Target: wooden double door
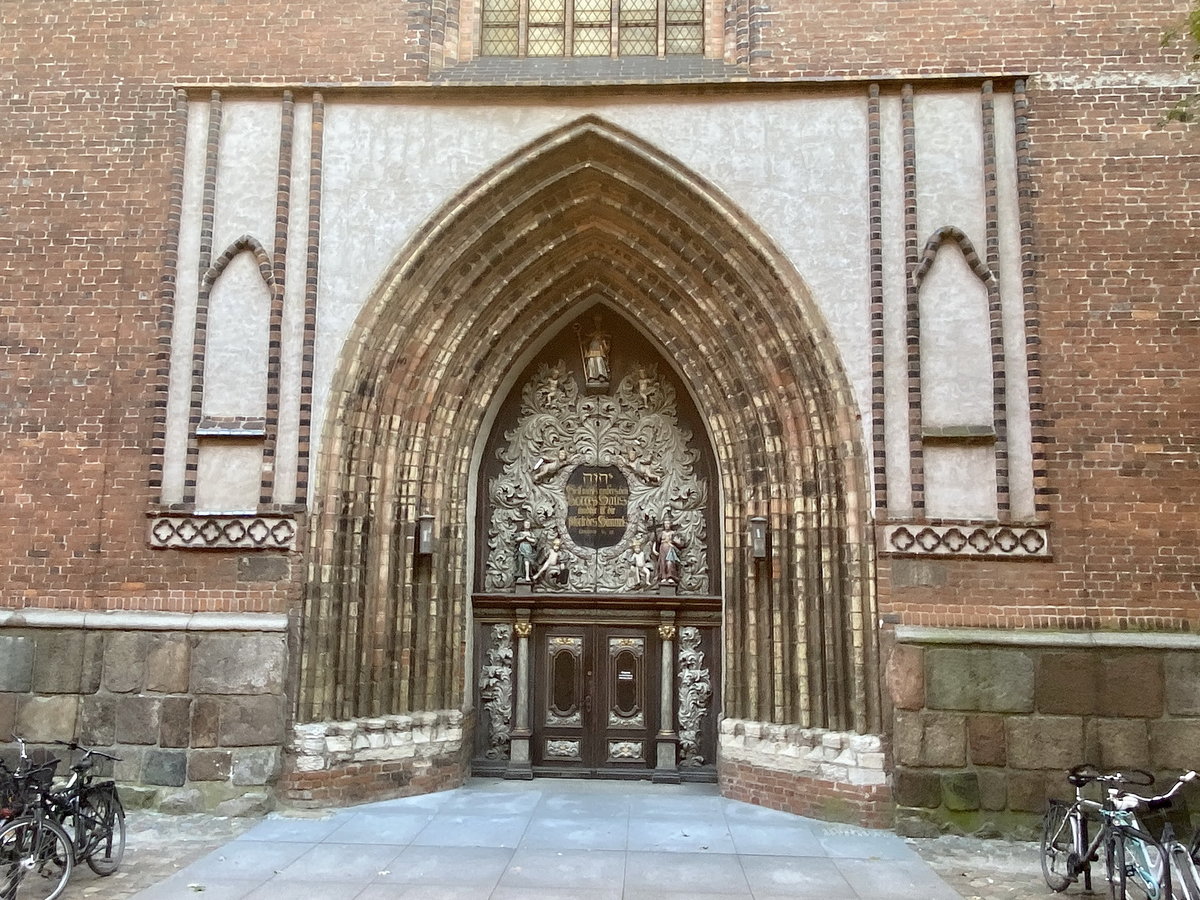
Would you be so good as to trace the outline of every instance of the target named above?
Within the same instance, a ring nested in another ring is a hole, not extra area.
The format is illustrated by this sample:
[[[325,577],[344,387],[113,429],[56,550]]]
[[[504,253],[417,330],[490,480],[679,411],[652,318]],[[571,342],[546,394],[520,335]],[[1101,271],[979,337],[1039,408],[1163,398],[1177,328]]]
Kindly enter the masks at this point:
[[[654,767],[656,757],[655,736],[660,730],[660,693],[661,644],[655,628],[589,624],[537,626],[533,635],[533,701],[531,707],[531,760],[536,772],[584,775],[637,776]]]

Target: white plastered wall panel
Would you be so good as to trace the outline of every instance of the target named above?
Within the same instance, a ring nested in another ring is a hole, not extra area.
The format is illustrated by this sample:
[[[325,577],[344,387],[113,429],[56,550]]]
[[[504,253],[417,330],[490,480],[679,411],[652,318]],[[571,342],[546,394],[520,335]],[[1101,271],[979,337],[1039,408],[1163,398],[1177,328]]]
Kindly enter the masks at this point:
[[[327,96],[323,144],[320,259],[310,454],[317,453],[331,380],[352,324],[405,244],[468,183],[514,151],[584,115],[598,115],[681,161],[721,191],[789,257],[808,286],[841,355],[865,424],[870,422],[869,245],[866,92],[825,97],[786,95],[611,100],[598,105],[544,101],[497,104],[392,97],[385,103]],[[915,99],[919,243],[945,224],[962,229],[981,253],[986,245],[982,121],[978,89],[917,91]],[[885,370],[885,444],[890,513],[894,519],[911,513],[906,378],[903,147],[899,95],[886,92],[880,102]],[[273,253],[281,110],[280,99],[224,101],[213,256],[246,233]],[[295,103],[288,230],[275,497],[288,503],[296,485],[311,156],[311,103]],[[180,500],[186,451],[189,386],[209,105],[193,100],[189,112],[164,474],[164,501]],[[1011,96],[996,94],[1000,241],[1014,514],[1032,509],[1019,230]],[[926,282],[933,291],[978,290],[980,283],[967,267],[938,260]],[[953,382],[957,364],[953,356],[938,363],[939,378]],[[971,501],[960,514],[975,517],[978,505]],[[936,315],[926,314],[922,328],[936,327]]]
[[[809,286],[840,351],[864,420],[869,422],[869,289],[865,97],[809,98],[628,100],[601,105],[507,103],[503,107],[460,104],[329,102],[325,117],[317,353],[314,381],[314,449],[326,411],[327,393],[343,344],[358,313],[412,235],[472,180],[511,152],[584,115],[596,115],[632,133],[686,165],[727,195],[790,259]]]

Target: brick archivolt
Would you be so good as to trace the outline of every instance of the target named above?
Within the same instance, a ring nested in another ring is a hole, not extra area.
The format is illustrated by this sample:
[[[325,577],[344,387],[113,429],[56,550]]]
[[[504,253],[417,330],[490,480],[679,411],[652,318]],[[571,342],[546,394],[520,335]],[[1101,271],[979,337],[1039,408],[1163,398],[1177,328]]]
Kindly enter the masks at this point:
[[[510,370],[571,310],[599,299],[641,326],[678,366],[705,418],[722,475],[727,713],[747,718],[862,731],[878,730],[871,550],[862,440],[853,399],[832,343],[800,278],[746,217],[690,172],[629,135],[588,117],[509,158],[469,187],[409,245],[355,325],[335,378],[315,497],[298,716],[303,721],[458,707],[464,705],[464,648],[470,596],[470,508],[477,448]],[[756,564],[749,556],[745,520],[752,514],[770,518],[772,558]],[[435,517],[439,543],[430,559],[413,555],[413,522],[424,513]]]

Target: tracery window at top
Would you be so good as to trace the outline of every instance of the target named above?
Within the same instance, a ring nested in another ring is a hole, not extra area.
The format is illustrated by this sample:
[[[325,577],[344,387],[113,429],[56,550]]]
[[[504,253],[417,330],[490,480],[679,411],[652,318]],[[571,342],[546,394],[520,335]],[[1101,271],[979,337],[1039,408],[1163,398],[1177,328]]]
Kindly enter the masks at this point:
[[[589,57],[699,55],[703,53],[703,0],[484,0],[482,18],[482,54],[486,56],[545,57]]]

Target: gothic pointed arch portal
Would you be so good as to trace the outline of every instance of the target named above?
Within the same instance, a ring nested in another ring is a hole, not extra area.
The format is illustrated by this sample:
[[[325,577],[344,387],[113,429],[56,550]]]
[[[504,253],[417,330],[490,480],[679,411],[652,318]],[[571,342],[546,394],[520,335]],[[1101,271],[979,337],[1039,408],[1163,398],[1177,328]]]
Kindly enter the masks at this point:
[[[469,707],[479,678],[469,653],[474,593],[518,592],[519,585],[479,585],[487,529],[473,518],[482,446],[508,387],[555,329],[596,303],[648,335],[695,406],[711,446],[705,595],[715,599],[721,646],[720,713],[727,717],[865,732],[879,732],[872,561],[862,436],[840,359],[803,284],[784,257],[722,196],[690,171],[635,137],[590,117],[562,128],[506,160],[466,189],[410,245],[355,325],[333,384],[310,525],[310,571],[304,609],[297,721],[306,722]],[[746,524],[753,515],[768,519],[767,557],[753,556]],[[431,516],[436,539],[428,555],[414,545],[415,522]],[[516,649],[525,624],[517,613],[513,623]]]

